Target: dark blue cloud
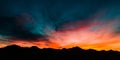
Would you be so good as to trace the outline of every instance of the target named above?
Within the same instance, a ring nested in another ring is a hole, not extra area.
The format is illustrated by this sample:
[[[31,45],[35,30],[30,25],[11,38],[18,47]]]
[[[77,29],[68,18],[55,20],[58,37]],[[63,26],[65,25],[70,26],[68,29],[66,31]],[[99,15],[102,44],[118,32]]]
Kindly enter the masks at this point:
[[[111,10],[111,8],[118,7],[119,7],[119,3],[116,3],[119,1],[105,0],[107,1],[101,0],[0,0],[0,34],[2,35],[6,35],[18,38],[24,38],[24,39],[28,38],[33,39],[38,37],[42,37],[46,39],[47,39],[46,35],[47,36],[53,31],[61,30],[62,29],[64,30],[63,26],[62,28],[61,26],[70,22],[74,22],[80,20],[80,21],[84,20],[88,23],[92,21],[88,20],[85,20],[91,17],[95,14],[101,10],[105,9],[106,8]],[[28,19],[30,19],[30,21],[34,20],[34,23],[30,23],[25,21]],[[116,15],[117,12],[114,14],[113,9],[111,16],[113,15]],[[20,17],[20,19],[22,23],[15,18]],[[114,11],[118,11],[119,12],[118,8],[114,8],[117,9]],[[30,16],[25,16],[24,14],[28,14]],[[18,23],[22,24],[19,27]],[[108,17],[110,16],[108,15],[107,15]],[[47,31],[45,30],[46,28],[47,30]],[[106,13],[107,14],[110,12]]]

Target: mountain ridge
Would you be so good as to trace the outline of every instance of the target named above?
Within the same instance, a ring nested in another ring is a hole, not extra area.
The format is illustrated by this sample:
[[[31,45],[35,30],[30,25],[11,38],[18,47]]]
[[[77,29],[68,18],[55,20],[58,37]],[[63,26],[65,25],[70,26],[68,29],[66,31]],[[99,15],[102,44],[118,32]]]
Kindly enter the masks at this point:
[[[85,50],[78,47],[74,47],[69,49],[64,48],[60,50],[56,49],[49,48],[45,48],[41,49],[35,46],[29,47],[21,47],[17,45],[10,45],[3,48],[0,48],[0,54],[1,58],[4,57],[10,57],[10,59],[14,59],[16,60],[19,59],[24,60],[24,59],[39,60],[120,60],[120,52],[111,50],[107,51],[103,50],[101,51],[97,51],[93,49],[91,49]],[[16,59],[14,58],[18,58]]]

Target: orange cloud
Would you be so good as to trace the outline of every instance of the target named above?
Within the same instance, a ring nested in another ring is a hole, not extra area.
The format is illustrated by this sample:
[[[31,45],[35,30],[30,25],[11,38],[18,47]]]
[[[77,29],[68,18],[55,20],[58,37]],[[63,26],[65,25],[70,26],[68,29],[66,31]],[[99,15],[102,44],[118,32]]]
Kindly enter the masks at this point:
[[[85,26],[80,26],[78,25],[84,22],[78,21],[75,23],[70,23],[62,26],[65,26],[63,27],[71,26],[75,24],[78,24],[77,27],[64,30],[59,31],[55,31],[51,33],[49,37],[48,36],[49,41],[39,40],[41,41],[32,41],[16,40],[9,43],[10,44],[15,44],[23,47],[27,47],[36,46],[40,48],[53,48],[57,49],[66,48],[71,48],[75,46],[78,46],[84,49],[90,49],[90,48],[98,50],[111,50],[109,49],[115,50],[119,50],[120,52],[120,39],[119,34],[115,34],[114,32],[116,28],[117,24],[120,24],[117,22],[120,22],[119,20],[115,19],[116,20],[112,20],[105,22],[103,22],[99,20],[98,21],[96,17],[95,19],[90,19],[92,22],[88,24],[83,25]],[[4,45],[0,45],[1,47]],[[6,45],[5,43],[4,47]]]

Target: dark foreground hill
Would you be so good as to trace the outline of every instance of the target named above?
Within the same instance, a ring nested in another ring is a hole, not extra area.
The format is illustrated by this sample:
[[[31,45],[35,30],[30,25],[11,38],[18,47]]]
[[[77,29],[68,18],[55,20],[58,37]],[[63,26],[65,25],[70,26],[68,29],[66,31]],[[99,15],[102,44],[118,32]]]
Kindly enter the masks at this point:
[[[14,45],[10,45],[12,46],[8,46],[4,48],[0,48],[0,60],[7,60],[5,59],[14,60],[27,60],[25,59],[30,60],[28,59],[33,60],[120,60],[120,52],[116,51],[108,50],[110,51],[103,51],[105,50],[101,51],[98,51],[90,49],[88,50],[84,50],[78,47],[76,47],[68,49],[57,50],[49,48],[44,49],[40,49],[34,46],[35,47],[27,48],[22,48],[18,46]]]

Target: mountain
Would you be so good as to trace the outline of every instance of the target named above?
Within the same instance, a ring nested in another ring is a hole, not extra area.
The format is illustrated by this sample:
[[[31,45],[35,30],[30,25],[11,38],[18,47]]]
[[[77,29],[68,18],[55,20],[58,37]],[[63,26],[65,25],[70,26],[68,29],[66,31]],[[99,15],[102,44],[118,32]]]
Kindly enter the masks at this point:
[[[38,48],[35,46],[29,48],[27,47],[24,48],[16,45],[12,45],[2,48],[0,48],[0,57],[1,55],[0,59],[7,60],[5,59],[16,60],[20,60],[18,59],[23,60],[27,59],[34,60],[120,60],[120,52],[111,50],[107,51],[101,50],[103,51],[98,51],[91,49],[85,50],[78,47],[74,47],[69,49],[66,49],[64,48],[60,50],[61,49],[57,50],[59,49],[46,48],[42,49]]]

